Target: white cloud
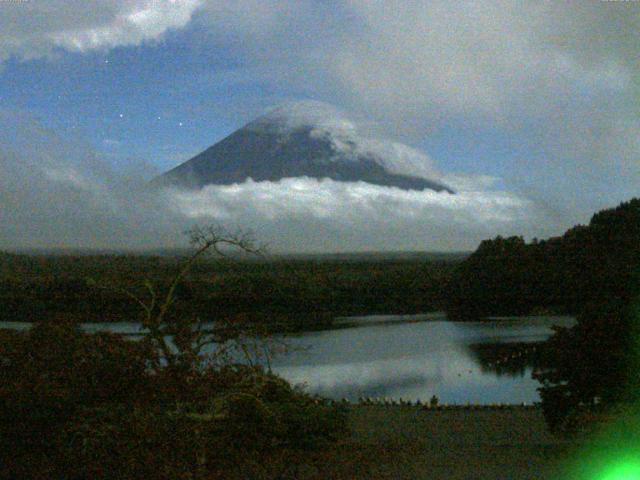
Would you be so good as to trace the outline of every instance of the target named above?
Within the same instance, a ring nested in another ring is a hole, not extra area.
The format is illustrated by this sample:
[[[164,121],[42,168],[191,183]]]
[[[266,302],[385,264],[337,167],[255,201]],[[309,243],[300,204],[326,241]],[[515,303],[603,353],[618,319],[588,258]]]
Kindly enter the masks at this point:
[[[581,214],[613,203],[634,190],[640,178],[640,126],[636,117],[640,106],[638,48],[640,44],[640,4],[633,2],[499,2],[402,1],[374,2],[359,0],[326,3],[303,0],[174,1],[108,0],[99,2],[53,1],[0,2],[0,59],[42,57],[58,50],[85,51],[137,44],[162,38],[167,30],[184,28],[193,21],[206,26],[216,48],[230,48],[247,74],[236,73],[243,82],[248,75],[286,96],[294,93],[323,99],[384,122],[389,136],[410,137],[416,145],[430,134],[457,124],[474,133],[481,143],[485,134],[519,138],[531,146],[532,153],[512,156],[504,183],[511,186],[520,180],[533,195],[560,206],[575,204]],[[386,203],[434,221],[426,213],[426,207],[410,207],[406,198],[393,192],[360,189],[344,192],[329,184],[317,186],[328,194],[314,198],[308,184],[258,186],[253,210],[273,215],[276,222],[286,221],[273,212],[292,198],[286,188],[295,189],[302,198],[312,198],[301,211],[290,212],[295,221],[308,217],[334,246],[340,233],[344,235],[349,211],[330,223],[335,206],[328,196],[339,195],[358,205],[358,215],[378,211],[390,213]],[[519,224],[516,206],[506,207],[516,196],[491,191],[488,179],[457,179],[463,190],[460,202],[471,201],[497,208],[499,218]],[[415,202],[455,219],[484,218],[482,208],[467,210],[424,197]],[[194,210],[205,197],[222,212],[235,212],[230,191],[203,192],[192,200]],[[439,246],[455,235],[453,229],[442,235],[423,228],[410,234],[433,236]],[[495,235],[489,226],[463,238]],[[406,224],[388,224],[397,238]],[[405,163],[410,164],[417,157],[406,151]],[[378,244],[387,244],[382,235],[372,235]],[[363,232],[352,234],[364,246]],[[467,159],[469,171],[473,171],[472,159]],[[267,212],[260,202],[273,206]]]
[[[430,191],[411,191],[368,184],[363,182],[351,183],[339,182],[328,179],[292,178],[273,182],[248,182],[226,186],[209,186],[197,191],[167,190],[167,197],[171,203],[173,211],[199,222],[216,221],[241,225],[250,225],[276,249],[305,251],[392,250],[450,250],[473,249],[481,239],[500,233],[517,234],[528,229],[528,222],[541,214],[533,203],[509,192],[480,190],[461,192],[455,195]]]
[[[144,248],[151,246],[174,244],[180,239],[180,219],[172,216],[162,205],[158,204],[159,199],[145,191],[143,178],[137,174],[126,175],[113,171],[89,148],[78,141],[69,141],[69,135],[58,135],[45,129],[27,115],[0,110],[0,238],[0,248],[29,248],[76,247],[103,248]]]
[[[203,12],[206,17],[206,21],[210,23],[217,32],[239,36],[260,37],[270,36],[275,32],[282,32],[284,23],[295,24],[304,14],[310,10],[310,2],[306,0],[239,0],[231,1],[210,0],[203,3]]]
[[[49,0],[51,1],[0,2],[0,29],[3,33],[0,39],[0,60],[14,56],[25,59],[37,58],[50,55],[57,49],[81,52],[125,46],[138,45],[147,41],[159,39],[168,30],[181,28],[187,25],[202,2],[198,0],[102,0],[98,2],[87,2],[83,0]]]
[[[544,116],[548,109],[582,93],[581,87],[607,92],[625,87],[639,66],[622,51],[637,43],[640,9],[633,7],[609,7],[600,2],[567,3],[535,2],[428,2],[408,1],[371,2],[364,0],[352,0],[346,3],[362,25],[356,35],[342,36],[345,46],[337,52],[333,66],[338,81],[364,102],[373,103],[382,108],[422,119],[420,112],[496,118],[525,113]],[[622,24],[627,25],[624,36],[619,32]]]
[[[232,229],[236,227],[254,230],[257,237],[271,246],[273,251],[440,250],[473,249],[480,240],[500,233],[504,235],[526,233],[531,222],[536,225],[536,235],[544,222],[540,209],[531,201],[508,192],[488,189],[485,179],[465,179],[473,187],[454,195],[429,191],[410,191],[362,183],[351,183],[305,178],[291,178],[273,182],[248,182],[224,186],[209,186],[197,191],[168,190],[150,191],[141,176],[116,172],[104,164],[98,155],[80,142],[70,143],[66,136],[47,131],[31,119],[0,110],[0,203],[0,248],[53,247],[146,248],[177,245],[184,241],[180,233],[194,224],[220,223]]]
[[[451,186],[455,191],[464,192],[473,192],[491,190],[501,179],[487,175],[471,175],[448,173],[441,180],[447,185]]]
[[[389,133],[409,137],[415,144],[454,125],[461,125],[461,139],[451,138],[453,149],[464,141],[464,133],[472,132],[479,143],[494,137],[513,138],[530,146],[530,152],[511,152],[511,159],[502,159],[507,184],[525,183],[540,196],[553,198],[558,205],[576,204],[579,215],[622,201],[640,180],[640,129],[637,119],[640,108],[640,64],[637,57],[640,46],[640,4],[632,2],[497,2],[403,1],[373,2],[365,0],[344,1],[343,18],[333,19],[335,35],[315,44],[310,38],[305,51],[318,65],[302,69],[299,85],[310,72],[322,72],[317,90],[338,97],[346,106],[384,122]],[[474,158],[467,158],[468,171],[473,172]]]
[[[564,206],[577,205],[566,225],[583,218],[586,213],[624,199],[640,179],[637,113],[640,108],[638,49],[640,42],[640,4],[629,2],[517,2],[497,1],[451,2],[446,0],[373,2],[362,0],[332,2],[239,0],[235,2],[204,1],[194,18],[208,33],[209,46],[233,52],[240,65],[233,70],[234,82],[265,85],[278,99],[304,96],[324,100],[382,124],[385,135],[416,146],[438,134],[452,135],[452,124],[461,129],[461,139],[450,138],[453,150],[469,139],[513,138],[516,145],[526,145],[529,152],[501,151],[499,174],[511,185]],[[266,105],[249,98],[251,113],[236,106],[246,119]],[[473,157],[455,163],[457,169],[466,162],[466,171],[476,173]],[[473,155],[473,146],[462,145],[463,152]],[[447,165],[437,165],[446,173]]]
[[[387,134],[416,144],[455,125],[461,125],[461,140],[451,138],[452,147],[457,148],[469,132],[480,142],[498,136],[528,145],[530,152],[512,152],[512,160],[501,159],[506,183],[528,183],[518,188],[537,189],[536,195],[555,198],[556,203],[581,205],[580,214],[621,201],[640,179],[637,112],[640,108],[640,65],[636,59],[640,41],[640,4],[632,2],[517,2],[497,1],[451,2],[447,0],[373,2],[365,0],[344,0],[326,8],[315,2],[288,3],[285,11],[268,2],[263,5],[268,11],[260,28],[240,28],[242,41],[220,21],[208,24],[220,43],[226,38],[247,67],[247,74],[282,91],[294,91],[329,101],[383,123]],[[468,171],[473,173],[473,158],[467,158]],[[260,22],[260,15],[248,15],[252,22]]]
[[[440,176],[431,158],[424,153],[406,145],[380,136],[376,132],[376,125],[361,118],[354,120],[343,111],[327,103],[306,100],[281,104],[249,124],[248,128],[259,131],[265,129],[269,131],[276,129],[279,135],[288,135],[292,130],[313,126],[309,134],[313,138],[329,140],[335,152],[339,152],[342,158],[356,158],[361,155],[375,157],[385,168],[394,173],[421,177],[431,180],[438,180]]]

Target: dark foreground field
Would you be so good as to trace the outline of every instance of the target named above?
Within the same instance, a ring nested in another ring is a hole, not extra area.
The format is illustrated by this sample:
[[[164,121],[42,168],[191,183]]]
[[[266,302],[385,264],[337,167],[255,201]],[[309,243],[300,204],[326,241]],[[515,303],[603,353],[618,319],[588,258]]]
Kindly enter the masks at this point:
[[[414,407],[355,406],[350,408],[349,419],[352,430],[352,438],[337,447],[320,471],[317,466],[305,473],[311,478],[404,479],[452,480],[459,479],[471,480],[552,479],[558,466],[571,449],[572,444],[547,432],[541,410],[537,409],[516,408],[508,410],[457,410],[427,411]]]

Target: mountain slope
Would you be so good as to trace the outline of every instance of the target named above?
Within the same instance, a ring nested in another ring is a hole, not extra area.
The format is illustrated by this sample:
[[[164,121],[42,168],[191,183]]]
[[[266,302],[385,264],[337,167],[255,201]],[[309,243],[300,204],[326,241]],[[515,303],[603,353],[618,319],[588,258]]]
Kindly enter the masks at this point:
[[[275,181],[285,178],[297,177],[328,178],[338,181],[351,182],[359,181],[410,190],[429,190],[453,192],[450,188],[437,180],[428,177],[432,172],[429,159],[423,154],[404,145],[360,136],[355,125],[330,106],[316,102],[300,102],[277,109],[250,123],[186,162],[160,176],[154,183],[171,184],[192,188],[198,188],[210,184],[226,184],[241,183],[251,178],[255,181]]]

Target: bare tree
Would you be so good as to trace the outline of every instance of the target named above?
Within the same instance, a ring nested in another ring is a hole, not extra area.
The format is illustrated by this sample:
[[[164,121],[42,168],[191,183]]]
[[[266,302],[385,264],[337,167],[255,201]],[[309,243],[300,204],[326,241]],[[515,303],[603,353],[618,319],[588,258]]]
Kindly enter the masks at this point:
[[[214,343],[220,346],[219,355],[224,354],[223,345],[233,338],[237,339],[247,334],[246,327],[241,331],[235,326],[220,320],[214,328],[206,329],[204,323],[199,317],[183,316],[170,318],[169,313],[176,300],[176,288],[187,276],[197,261],[206,255],[212,254],[217,258],[229,258],[233,252],[244,254],[262,255],[264,248],[257,245],[252,233],[243,231],[231,232],[218,225],[197,226],[186,232],[194,251],[180,264],[165,293],[161,296],[158,290],[148,279],[144,283],[147,293],[146,298],[124,289],[125,294],[137,302],[143,312],[142,327],[147,330],[147,337],[161,356],[164,364],[169,367],[183,366],[190,369],[199,364],[203,347]],[[242,350],[247,353],[246,347],[243,343]]]

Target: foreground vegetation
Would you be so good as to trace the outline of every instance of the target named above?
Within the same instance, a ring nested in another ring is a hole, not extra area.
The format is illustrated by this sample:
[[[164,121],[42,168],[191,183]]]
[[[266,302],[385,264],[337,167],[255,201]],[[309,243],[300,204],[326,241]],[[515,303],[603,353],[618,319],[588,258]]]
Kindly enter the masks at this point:
[[[2,332],[0,352],[0,478],[131,479],[379,479],[498,478],[546,479],[569,445],[546,431],[539,409],[479,410],[423,410],[416,407],[335,406],[291,388],[285,381],[260,370],[247,367],[216,365],[197,370],[153,369],[154,351],[147,341],[131,342],[112,334],[83,334],[71,324],[53,322],[36,325],[30,332]]]
[[[38,323],[28,332],[0,331],[0,479],[142,479],[285,478],[306,452],[324,448],[345,435],[344,415],[339,408],[294,389],[283,380],[259,369],[224,363],[203,363],[183,358],[172,367],[162,366],[156,350],[148,338],[135,343],[113,334],[85,334],[72,324],[61,322]]]
[[[640,199],[594,215],[589,226],[572,228],[562,237],[528,244],[518,237],[483,242],[475,253],[461,263],[412,260],[335,262],[311,260],[227,263],[195,262],[200,254],[222,242],[252,251],[243,239],[221,237],[214,231],[195,232],[196,254],[181,262],[169,257],[39,257],[4,254],[0,260],[1,299],[10,320],[41,320],[28,332],[0,331],[0,478],[136,479],[297,478],[521,478],[548,478],[568,444],[543,429],[542,418],[553,433],[575,433],[623,410],[635,412],[639,401],[638,313],[640,253]],[[256,338],[255,321],[273,326],[297,316],[297,328],[318,327],[327,316],[363,313],[405,313],[432,310],[444,305],[453,319],[553,311],[578,314],[575,328],[558,328],[548,343],[532,346],[511,345],[494,352],[477,345],[472,352],[487,367],[501,374],[519,373],[530,363],[541,386],[542,409],[498,411],[459,410],[426,412],[409,406],[390,410],[368,405],[347,409],[308,395],[262,369],[232,362],[228,345],[250,356],[243,339]],[[77,321],[139,320],[146,329],[140,341],[128,341],[116,334],[82,334]],[[218,344],[213,354],[203,357],[199,350],[207,343]],[[201,331],[202,322],[217,320],[213,331]],[[505,365],[499,359],[514,356],[521,363]]]
[[[229,245],[245,252],[255,252],[251,240],[212,228],[191,231],[194,252],[174,270],[165,289],[160,289],[150,281],[145,282],[146,298],[127,291],[141,310],[142,336],[138,341],[125,340],[124,336],[104,333],[86,334],[71,320],[56,318],[38,322],[26,332],[0,331],[0,479],[192,479],[297,478],[295,472],[305,451],[321,449],[345,435],[345,416],[339,408],[291,387],[288,383],[257,366],[256,350],[249,348],[261,340],[242,322],[217,321],[213,329],[204,330],[198,316],[186,316],[175,309],[177,288],[203,255]],[[260,354],[270,355],[267,343],[261,342]],[[203,355],[202,348],[215,343],[213,352]],[[244,362],[239,362],[233,351],[245,354]]]
[[[279,328],[312,329],[328,325],[333,317],[342,315],[422,313],[442,308],[444,286],[461,255],[448,257],[364,258],[280,258],[216,261],[204,260],[195,265],[176,289],[174,311],[177,316],[198,316],[204,321],[241,317],[270,325],[279,324]],[[79,321],[134,321],[139,319],[140,307],[129,293],[144,297],[148,292],[140,279],[148,279],[161,291],[166,291],[182,258],[174,256],[114,255],[17,255],[4,253],[0,258],[0,321],[32,321],[44,318],[62,317]]]
[[[450,318],[463,320],[492,315],[520,315],[550,311],[577,314],[577,325],[571,328],[557,328],[551,339],[537,350],[534,378],[541,382],[540,392],[544,414],[550,428],[555,431],[574,432],[602,419],[623,406],[637,405],[640,400],[640,302],[640,199],[634,199],[615,208],[595,213],[588,226],[576,226],[560,237],[527,243],[520,237],[502,238],[484,241],[472,255],[457,267],[449,284],[446,309]]]
[[[475,319],[492,315],[523,315],[552,312],[577,315],[594,305],[612,301],[625,303],[637,293],[640,267],[640,199],[634,199],[615,208],[601,211],[593,215],[589,224],[575,226],[559,237],[526,243],[522,237],[497,238],[482,242],[476,251],[455,269],[445,295],[447,313],[450,319],[459,320]]]

